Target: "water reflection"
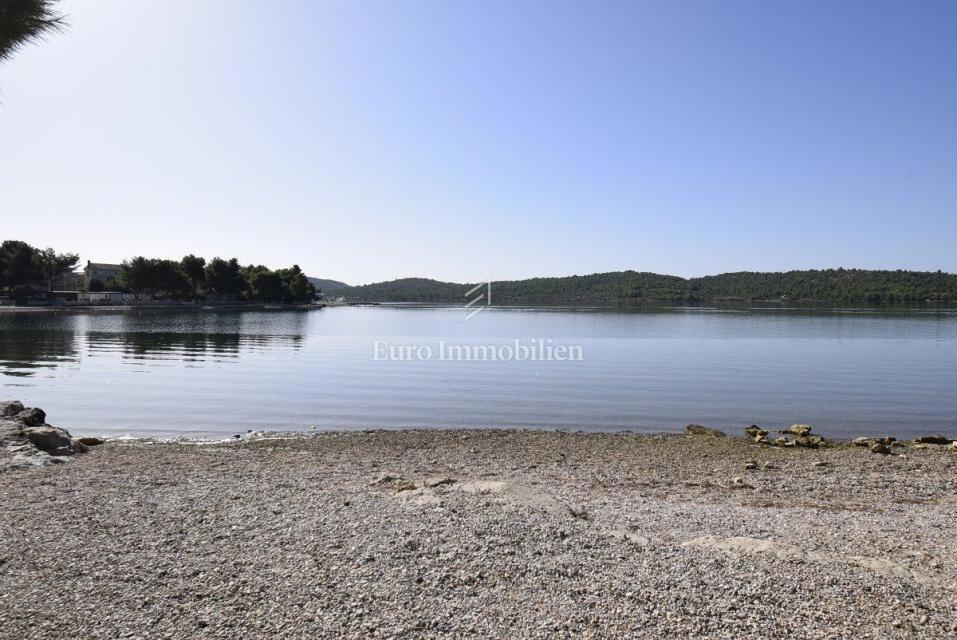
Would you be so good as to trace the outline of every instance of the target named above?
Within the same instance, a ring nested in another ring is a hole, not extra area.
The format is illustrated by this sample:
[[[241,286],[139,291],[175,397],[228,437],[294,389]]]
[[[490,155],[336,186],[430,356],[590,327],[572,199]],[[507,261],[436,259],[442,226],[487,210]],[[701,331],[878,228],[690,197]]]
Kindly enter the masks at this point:
[[[0,373],[7,376],[26,377],[34,375],[38,370],[54,368],[67,363],[74,363],[78,361],[78,346],[75,334],[59,331],[50,330],[46,331],[0,331]]]
[[[147,360],[171,359],[192,362],[202,362],[208,358],[223,359],[238,358],[241,352],[271,349],[287,349],[295,351],[301,348],[303,337],[299,335],[248,335],[236,333],[192,333],[146,332],[115,333],[111,332],[91,332],[86,334],[86,353],[90,355],[121,352],[124,357]]]
[[[82,357],[118,357],[122,360],[156,361],[179,361],[193,366],[205,362],[233,362],[243,354],[269,350],[298,351],[304,342],[302,316],[282,314],[278,318],[263,314],[133,313],[92,315],[37,313],[20,313],[0,316],[0,372],[5,376],[27,378],[68,365],[79,366]]]

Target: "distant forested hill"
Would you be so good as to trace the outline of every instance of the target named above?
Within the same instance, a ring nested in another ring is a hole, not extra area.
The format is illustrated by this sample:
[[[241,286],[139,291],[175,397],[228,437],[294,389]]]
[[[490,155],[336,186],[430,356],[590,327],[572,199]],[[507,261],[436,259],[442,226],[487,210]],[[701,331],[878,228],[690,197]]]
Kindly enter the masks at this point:
[[[343,282],[329,279],[325,279],[313,277],[308,277],[308,280],[313,284],[315,288],[327,294],[341,290],[345,288],[349,288],[349,285]]]
[[[880,271],[853,269],[816,270],[762,273],[758,272],[739,272],[691,279],[693,295],[704,299],[737,298],[742,299],[769,300],[846,301],[876,303],[940,301],[957,302],[957,275],[939,272],[893,271]]]
[[[645,301],[670,301],[757,300],[882,303],[917,302],[957,302],[957,275],[939,272],[883,271],[829,269],[765,273],[741,272],[687,279],[676,276],[630,271],[564,277],[492,282],[492,299],[495,304],[604,304],[615,305],[635,304]],[[463,302],[465,293],[474,285],[411,278],[339,289],[336,294],[353,300],[387,302]]]

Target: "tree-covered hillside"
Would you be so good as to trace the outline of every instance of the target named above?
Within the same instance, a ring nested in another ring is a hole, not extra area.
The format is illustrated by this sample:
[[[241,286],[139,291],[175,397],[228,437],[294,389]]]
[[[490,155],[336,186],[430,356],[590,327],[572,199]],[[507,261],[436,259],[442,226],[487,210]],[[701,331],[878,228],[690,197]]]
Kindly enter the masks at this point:
[[[758,272],[738,272],[692,279],[692,295],[705,299],[733,298],[763,300],[782,300],[849,301],[875,303],[942,301],[957,302],[957,275],[939,272],[891,271],[877,271],[854,269],[817,270],[764,273]]]
[[[340,281],[315,277],[308,277],[309,282],[311,282],[317,291],[321,291],[326,294],[331,294],[345,288],[349,288],[349,285]]]
[[[767,273],[741,272],[687,279],[676,276],[630,271],[564,277],[492,282],[492,298],[494,304],[581,304],[624,305],[650,301],[675,301],[752,300],[880,303],[923,302],[957,303],[957,275],[939,272],[881,271],[831,269]],[[353,300],[387,302],[463,302],[465,294],[473,285],[410,278],[341,289],[336,294]]]

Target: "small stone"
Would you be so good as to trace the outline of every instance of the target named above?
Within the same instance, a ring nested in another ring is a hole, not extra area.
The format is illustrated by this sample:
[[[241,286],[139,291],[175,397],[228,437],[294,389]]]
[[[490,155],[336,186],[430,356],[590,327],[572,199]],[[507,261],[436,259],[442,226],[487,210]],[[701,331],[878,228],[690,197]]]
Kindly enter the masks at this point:
[[[686,434],[697,436],[722,437],[726,437],[725,433],[719,430],[695,424],[690,424],[685,427]]]
[[[375,477],[374,479],[369,482],[369,486],[376,485],[386,484],[400,479],[398,476],[385,472]]]
[[[821,436],[813,435],[803,435],[795,438],[795,446],[810,448],[818,448],[825,442]]]
[[[948,451],[952,453],[957,453],[957,441],[953,441],[948,447]]]
[[[824,467],[829,466],[830,463],[822,460],[823,461],[815,461],[812,466],[819,467]]]
[[[878,442],[873,444],[870,449],[872,453],[886,455],[891,453],[890,449],[887,445],[882,442]]]
[[[753,440],[760,436],[766,436],[768,433],[768,431],[763,429],[756,425],[750,425],[752,426],[745,427],[744,431],[747,436]]]
[[[858,437],[853,440],[852,444],[856,446],[867,447],[871,447],[875,443],[874,439],[867,437]]]
[[[758,465],[756,461],[752,460],[749,461],[744,464],[744,469],[749,470],[757,469]]]
[[[810,434],[812,429],[810,425],[804,424],[795,424],[781,431],[784,433],[788,433],[797,436],[806,436]]]
[[[733,479],[731,488],[736,489],[747,488],[754,489],[754,486],[744,481],[742,477],[738,476]]]
[[[446,477],[433,477],[425,481],[424,486],[428,488],[434,488],[441,485],[449,485],[454,483],[456,481],[454,479]]]
[[[416,489],[416,485],[412,482],[407,480],[399,480],[393,488],[395,494],[400,493],[406,491],[411,491]]]
[[[82,436],[74,439],[74,441],[77,441],[87,446],[96,446],[101,445],[105,443],[104,439],[98,437],[88,436]]]
[[[782,436],[780,436],[774,440],[774,445],[779,446],[789,446],[789,441],[786,437]]]

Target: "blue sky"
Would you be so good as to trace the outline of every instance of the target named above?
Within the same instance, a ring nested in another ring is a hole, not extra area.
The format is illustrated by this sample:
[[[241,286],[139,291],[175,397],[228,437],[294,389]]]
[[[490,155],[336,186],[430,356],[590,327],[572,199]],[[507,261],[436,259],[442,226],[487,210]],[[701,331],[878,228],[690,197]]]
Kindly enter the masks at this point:
[[[84,260],[119,261],[137,254],[177,257],[190,252],[276,266],[298,263],[310,274],[360,283],[413,275],[467,281],[636,269],[690,276],[727,271],[829,267],[957,269],[957,2],[688,2],[350,2],[201,0],[66,0],[70,31],[23,50],[0,70],[0,235],[80,253]]]

